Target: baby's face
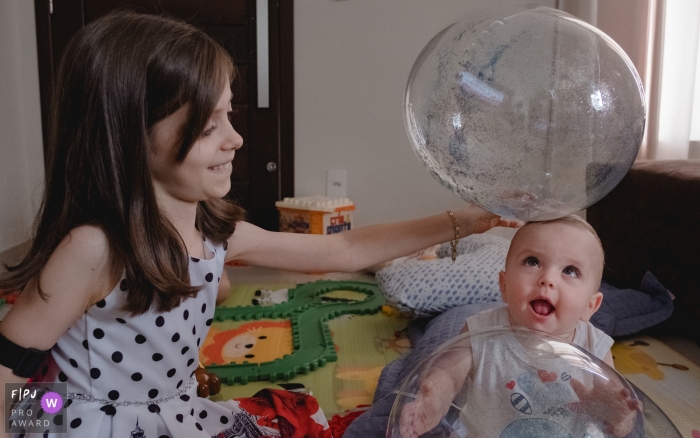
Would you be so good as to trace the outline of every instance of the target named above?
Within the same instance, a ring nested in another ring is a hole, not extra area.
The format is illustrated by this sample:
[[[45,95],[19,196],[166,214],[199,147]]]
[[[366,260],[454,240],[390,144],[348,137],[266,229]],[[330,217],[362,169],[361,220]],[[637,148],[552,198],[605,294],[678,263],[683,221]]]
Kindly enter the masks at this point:
[[[562,223],[530,224],[514,237],[506,264],[506,270],[500,274],[499,279],[503,300],[508,304],[511,324],[547,332],[571,341],[578,320],[587,321],[600,305],[603,296],[598,290],[602,273],[603,255],[596,239],[589,231],[571,224]]]

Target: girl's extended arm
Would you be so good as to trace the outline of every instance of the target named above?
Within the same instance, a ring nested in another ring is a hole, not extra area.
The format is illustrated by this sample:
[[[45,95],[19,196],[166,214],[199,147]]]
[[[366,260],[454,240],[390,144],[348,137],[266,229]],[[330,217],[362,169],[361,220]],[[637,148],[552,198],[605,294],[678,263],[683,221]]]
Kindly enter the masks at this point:
[[[436,215],[414,220],[369,226],[331,235],[312,235],[268,232],[245,222],[238,223],[235,232],[230,239],[226,260],[234,259],[248,264],[301,272],[332,272],[336,271],[351,272],[388,260],[412,253],[439,243],[445,242],[454,238],[454,228],[451,219],[446,212]],[[475,233],[482,233],[496,226],[515,227],[521,225],[519,221],[503,219],[476,206],[472,206],[454,212],[460,227],[459,238]]]
[[[104,297],[110,290],[110,264],[107,240],[100,229],[90,226],[82,226],[73,230],[64,238],[43,268],[39,280],[42,290],[47,296],[46,301],[39,296],[36,280],[31,281],[22,292],[11,309],[0,323],[0,334],[22,347],[49,350],[57,341],[90,306]],[[14,375],[10,369],[0,365],[0,388],[4,391],[5,383],[14,382],[23,383],[27,380]],[[4,394],[0,398],[0,424],[5,424]],[[4,436],[4,427],[0,432],[0,436]]]

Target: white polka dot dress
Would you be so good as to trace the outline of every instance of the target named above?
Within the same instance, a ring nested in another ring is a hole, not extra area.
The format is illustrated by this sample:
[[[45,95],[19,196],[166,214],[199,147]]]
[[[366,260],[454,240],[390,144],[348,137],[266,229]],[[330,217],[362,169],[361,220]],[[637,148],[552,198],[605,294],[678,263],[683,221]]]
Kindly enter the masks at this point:
[[[202,290],[194,297],[183,301],[181,305],[169,312],[161,313],[151,310],[142,315],[132,316],[121,309],[126,301],[127,282],[123,279],[107,297],[90,308],[59,340],[52,350],[52,359],[35,376],[35,381],[57,381],[67,383],[69,393],[76,394],[67,403],[65,417],[57,421],[66,421],[68,434],[55,437],[108,438],[125,438],[138,437],[157,438],[229,436],[226,431],[236,426],[234,419],[240,412],[237,401],[216,403],[196,396],[196,381],[191,377],[198,364],[198,349],[204,341],[212,321],[219,279],[223,269],[225,249],[206,240],[206,244],[214,256],[209,260],[190,258],[189,272],[192,285],[202,285]],[[268,435],[277,435],[272,429]]]

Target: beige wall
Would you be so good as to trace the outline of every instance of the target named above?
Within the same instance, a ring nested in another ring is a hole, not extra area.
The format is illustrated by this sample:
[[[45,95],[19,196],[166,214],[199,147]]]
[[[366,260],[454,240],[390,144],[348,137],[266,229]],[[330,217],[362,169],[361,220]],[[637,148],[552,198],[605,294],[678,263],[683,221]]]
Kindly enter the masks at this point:
[[[0,0],[0,253],[20,244],[28,238],[43,188],[44,177],[37,60],[33,2],[28,0]]]
[[[356,203],[355,221],[360,225],[417,217],[464,205],[463,201],[438,183],[421,164],[410,146],[403,122],[403,100],[407,78],[417,55],[432,37],[479,1],[450,0],[295,0],[295,196],[325,195],[327,169],[347,169],[348,197]],[[536,2],[554,7],[556,0]]]

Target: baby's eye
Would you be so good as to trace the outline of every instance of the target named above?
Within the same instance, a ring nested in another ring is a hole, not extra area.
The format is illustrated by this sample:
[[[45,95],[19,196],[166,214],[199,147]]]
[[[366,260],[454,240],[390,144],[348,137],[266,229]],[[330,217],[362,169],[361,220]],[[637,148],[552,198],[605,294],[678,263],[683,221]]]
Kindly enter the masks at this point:
[[[530,256],[526,258],[523,263],[524,265],[534,267],[539,266],[539,262],[537,258],[532,256]]]
[[[580,276],[580,271],[575,267],[571,266],[567,266],[562,272],[566,275],[573,276],[571,277],[579,278]]]

